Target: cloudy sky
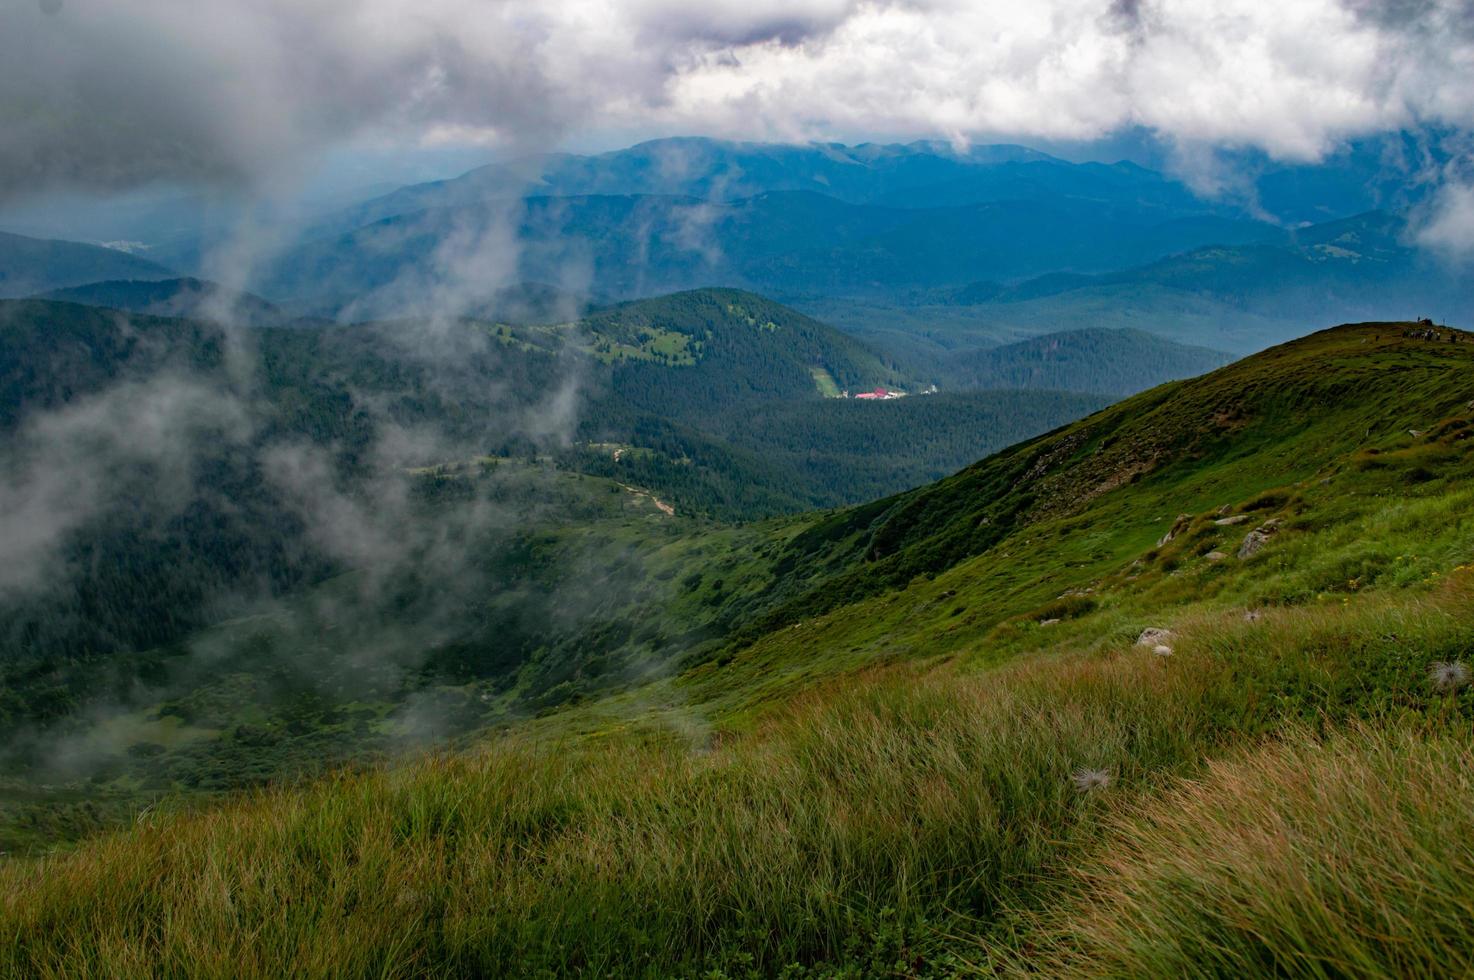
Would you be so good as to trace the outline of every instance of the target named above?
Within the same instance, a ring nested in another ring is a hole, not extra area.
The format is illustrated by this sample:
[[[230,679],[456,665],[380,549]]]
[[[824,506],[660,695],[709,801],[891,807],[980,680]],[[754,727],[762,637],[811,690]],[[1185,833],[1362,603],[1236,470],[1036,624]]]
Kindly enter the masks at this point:
[[[1350,138],[1413,127],[1474,128],[1474,0],[522,0],[3,0],[0,4],[0,193],[12,199],[61,183],[117,190],[164,179],[226,185],[288,179],[345,147],[429,149],[477,145],[491,155],[614,144],[645,136],[679,133],[780,140],[939,137],[963,143],[993,139],[1090,140],[1136,127],[1187,154],[1204,147],[1258,148],[1280,159],[1312,160]]]

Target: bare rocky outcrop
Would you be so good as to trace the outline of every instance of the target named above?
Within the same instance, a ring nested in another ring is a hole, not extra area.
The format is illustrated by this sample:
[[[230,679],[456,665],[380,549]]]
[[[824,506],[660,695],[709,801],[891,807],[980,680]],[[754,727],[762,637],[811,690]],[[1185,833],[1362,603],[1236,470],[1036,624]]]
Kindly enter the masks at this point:
[[[1136,646],[1149,646],[1153,647],[1164,644],[1176,636],[1170,629],[1157,627],[1149,627],[1142,632],[1136,642]]]
[[[1276,519],[1266,522],[1258,528],[1249,532],[1244,539],[1239,548],[1237,554],[1238,558],[1245,559],[1257,554],[1278,530],[1280,522]]]
[[[1157,547],[1162,547],[1174,539],[1190,525],[1192,519],[1192,515],[1186,514],[1180,514],[1166,534],[1158,541]]]
[[[1218,526],[1235,526],[1246,522],[1250,520],[1250,515],[1238,515],[1234,516],[1220,518],[1212,522]]]

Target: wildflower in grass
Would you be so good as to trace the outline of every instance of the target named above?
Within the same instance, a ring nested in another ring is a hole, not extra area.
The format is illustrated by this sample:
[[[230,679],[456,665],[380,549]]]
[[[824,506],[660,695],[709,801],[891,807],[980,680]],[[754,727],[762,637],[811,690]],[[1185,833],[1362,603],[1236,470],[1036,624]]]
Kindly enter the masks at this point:
[[[1154,655],[1163,658],[1173,656],[1173,648],[1164,644],[1159,644],[1153,648]]]
[[[1097,769],[1086,767],[1082,767],[1074,771],[1071,778],[1077,791],[1084,793],[1089,793],[1105,789],[1110,785],[1112,778],[1111,772],[1107,769]]]
[[[1442,692],[1449,692],[1457,690],[1469,684],[1472,675],[1467,665],[1461,661],[1436,662],[1430,667],[1428,677],[1435,690]]]

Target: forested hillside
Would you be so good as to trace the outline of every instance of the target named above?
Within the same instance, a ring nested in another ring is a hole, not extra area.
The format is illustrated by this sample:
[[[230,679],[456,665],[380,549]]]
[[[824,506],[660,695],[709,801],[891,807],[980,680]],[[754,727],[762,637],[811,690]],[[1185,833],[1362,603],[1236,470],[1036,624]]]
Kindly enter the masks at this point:
[[[109,308],[162,317],[220,319],[246,326],[285,325],[293,319],[279,308],[256,296],[227,289],[216,283],[190,278],[155,280],[107,280],[48,291],[34,298]]]
[[[1203,374],[1230,361],[1232,356],[1204,348],[1181,345],[1139,330],[1084,330],[1051,334],[997,347],[959,351],[935,359],[944,384],[951,388],[996,389],[1036,388],[1098,392],[1119,395],[1132,394],[1163,382]]]
[[[667,533],[644,525],[674,520],[685,530],[713,520],[749,520],[861,501],[935,479],[989,450],[1100,408],[1104,397],[1042,391],[934,395],[867,403],[833,397],[840,388],[896,384],[898,374],[853,339],[753,294],[711,290],[612,307],[578,322],[530,325],[464,320],[249,328],[39,300],[0,303],[0,483],[14,563],[0,582],[0,650],[6,685],[0,717],[27,766],[43,765],[35,747],[59,732],[85,732],[90,717],[207,683],[192,652],[199,641],[216,648],[211,664],[239,664],[241,702],[215,719],[235,726],[278,692],[291,703],[306,688],[326,698],[310,717],[334,717],[354,655],[388,646],[390,663],[362,675],[384,718],[423,691],[476,680],[506,713],[536,711],[628,681],[648,661],[665,663],[725,634],[733,576],[715,574],[679,618],[648,611],[703,565],[697,552],[650,553],[655,571],[619,579],[628,549],[661,549]],[[331,748],[314,722],[258,766],[188,749],[175,783],[216,766],[263,776],[393,743],[340,730]],[[610,574],[580,614],[565,593],[576,579]],[[321,674],[311,683],[296,675],[307,643]],[[244,617],[242,626],[186,642],[203,627]],[[327,648],[308,638],[327,623],[342,623]]]

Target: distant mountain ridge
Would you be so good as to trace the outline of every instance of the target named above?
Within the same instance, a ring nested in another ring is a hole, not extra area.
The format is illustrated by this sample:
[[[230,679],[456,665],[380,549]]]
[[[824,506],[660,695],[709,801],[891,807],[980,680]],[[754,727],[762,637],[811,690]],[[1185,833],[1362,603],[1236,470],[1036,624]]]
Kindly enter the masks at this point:
[[[40,239],[0,232],[0,298],[17,298],[51,290],[111,279],[159,280],[173,278],[176,274],[164,266],[128,253],[99,246],[62,240]]]
[[[1344,244],[1307,245],[1379,205],[1394,222],[1424,199],[1376,167],[1415,148],[1401,144],[1353,145],[1317,166],[1287,166],[1260,159],[1240,161],[1261,197],[1204,198],[1173,176],[1129,162],[1075,163],[1020,146],[956,147],[946,143],[785,145],[673,137],[592,155],[554,154],[479,167],[458,177],[404,187],[311,221],[283,254],[256,269],[249,288],[292,312],[354,321],[423,314],[486,316],[509,283],[540,282],[561,293],[621,301],[710,286],[745,288],[817,312],[900,355],[924,348],[943,322],[992,341],[1094,327],[1142,329],[1191,344],[1245,353],[1291,337],[1305,319],[1389,318],[1427,313],[1458,322],[1474,312],[1470,291],[1421,253],[1409,234],[1385,235],[1389,247],[1350,273]],[[182,265],[197,263],[209,243],[179,252]],[[960,336],[943,347],[971,347]]]
[[[286,325],[294,320],[289,314],[258,296],[233,290],[209,281],[186,277],[160,280],[110,280],[53,290],[38,295],[32,298],[113,308],[152,316],[192,318],[222,319],[248,326]]]
[[[1280,239],[1200,247],[1130,268],[1099,274],[1050,274],[1007,286],[992,282],[975,283],[947,294],[948,301],[977,305],[978,315],[1027,329],[1034,325],[1113,320],[1140,324],[1171,339],[1246,353],[1283,339],[1295,324],[1329,309],[1346,318],[1359,320],[1430,317],[1442,322],[1467,323],[1474,318],[1474,283],[1456,266],[1411,246],[1408,219],[1384,212],[1369,213],[1289,231]]]
[[[1062,268],[1099,272],[1140,264],[1205,244],[1278,240],[1283,232],[1261,223],[1209,214],[1183,214],[1150,207],[1082,199],[1014,200],[925,209],[857,205],[808,191],[786,191],[721,203],[676,196],[600,195],[475,204],[392,216],[346,233],[300,244],[262,270],[255,291],[304,309],[356,319],[405,314],[439,293],[485,302],[474,290],[497,287],[458,281],[456,271],[484,262],[516,263],[511,279],[563,284],[571,274],[581,277],[580,287],[621,300],[712,285],[751,289],[783,299],[829,293],[903,298],[912,293],[988,277],[1024,278]]]
[[[1024,187],[1056,193],[1114,194],[1121,183],[1132,183],[1137,193],[1177,206],[1193,205],[1195,198],[1182,183],[1131,164],[1073,164],[1037,150],[1015,145],[983,145],[960,150],[937,140],[904,144],[773,144],[676,137],[645,142],[623,149],[592,155],[552,154],[485,166],[454,178],[404,187],[346,210],[331,221],[339,227],[352,227],[397,214],[508,197],[618,195],[690,196],[706,200],[731,201],[771,192],[812,191],[853,204],[871,203],[897,207],[954,205],[1020,197]]]
[[[997,389],[1004,388],[1092,391],[1119,396],[1130,395],[1165,382],[1203,374],[1227,364],[1234,356],[1223,352],[1176,343],[1145,331],[1126,329],[1088,329],[1050,334],[999,347],[958,352],[941,362],[946,385],[955,388]]]

